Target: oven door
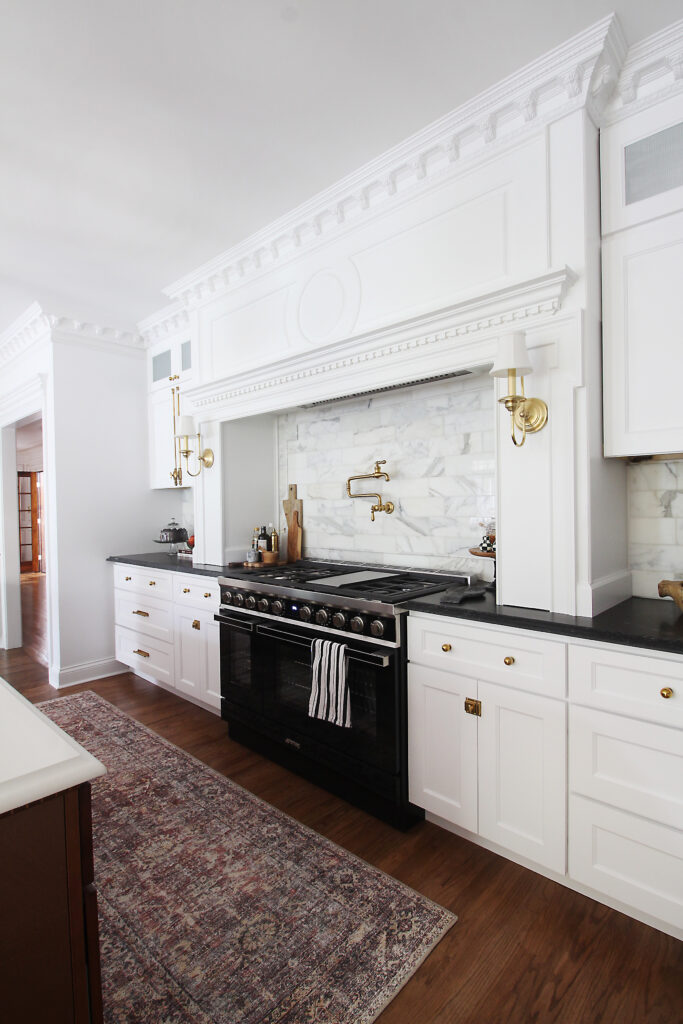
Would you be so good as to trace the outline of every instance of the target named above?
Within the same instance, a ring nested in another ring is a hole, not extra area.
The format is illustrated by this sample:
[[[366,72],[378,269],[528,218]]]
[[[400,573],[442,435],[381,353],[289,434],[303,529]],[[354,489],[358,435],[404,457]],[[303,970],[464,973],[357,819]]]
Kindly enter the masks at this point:
[[[227,718],[226,705],[233,703],[257,712],[263,712],[263,694],[255,670],[254,648],[255,622],[246,616],[222,612],[214,617],[220,623],[220,672],[222,717]]]
[[[266,718],[276,721],[315,742],[317,746],[332,755],[336,752],[391,774],[399,772],[400,750],[400,710],[403,704],[401,689],[401,655],[397,649],[356,642],[351,637],[341,636],[339,640],[347,645],[347,679],[350,695],[351,727],[347,728],[309,717],[308,708],[312,685],[312,641],[317,637],[328,640],[330,635],[298,628],[287,623],[275,627],[257,620],[255,627],[253,664],[259,687],[263,693],[263,711]]]

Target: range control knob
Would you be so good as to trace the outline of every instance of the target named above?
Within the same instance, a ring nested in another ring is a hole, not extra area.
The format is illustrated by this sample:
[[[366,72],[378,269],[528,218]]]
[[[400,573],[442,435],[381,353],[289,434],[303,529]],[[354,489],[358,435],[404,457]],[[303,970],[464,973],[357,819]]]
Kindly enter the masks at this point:
[[[315,616],[315,620],[317,624],[325,626],[328,625],[330,618],[329,614],[327,610],[322,608],[316,612]]]
[[[385,629],[384,623],[378,619],[374,619],[370,624],[370,633],[375,637],[381,638],[384,635]]]
[[[365,621],[362,616],[356,615],[351,618],[350,623],[351,630],[356,633],[362,633],[364,629],[365,625]]]
[[[266,598],[259,598],[257,607],[259,611],[264,612],[268,612],[270,605],[270,601]]]
[[[233,604],[237,607],[243,607],[245,602],[244,595],[240,593],[235,593],[233,597]]]
[[[252,595],[248,595],[244,600],[244,606],[249,609],[254,609],[256,606],[256,598]]]
[[[282,601],[278,599],[274,599],[272,603],[271,608],[271,612],[275,615],[282,615],[284,611],[284,605]]]
[[[233,596],[231,592],[225,591],[222,596],[221,603],[225,605],[230,605],[233,601]]]
[[[347,618],[346,614],[342,611],[338,611],[333,614],[332,619],[332,625],[337,629],[345,629],[347,626]]]
[[[312,610],[310,606],[306,605],[302,605],[299,611],[299,617],[302,621],[307,622],[311,621],[312,615]]]

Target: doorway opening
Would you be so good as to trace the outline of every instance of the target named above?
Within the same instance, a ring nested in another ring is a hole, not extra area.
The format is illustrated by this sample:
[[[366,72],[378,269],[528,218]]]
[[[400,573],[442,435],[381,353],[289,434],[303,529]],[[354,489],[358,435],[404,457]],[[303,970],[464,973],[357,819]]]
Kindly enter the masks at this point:
[[[43,464],[43,439],[42,416],[38,413],[16,423],[16,459],[18,527],[22,648],[36,660],[43,664],[48,665],[46,577],[44,479]]]

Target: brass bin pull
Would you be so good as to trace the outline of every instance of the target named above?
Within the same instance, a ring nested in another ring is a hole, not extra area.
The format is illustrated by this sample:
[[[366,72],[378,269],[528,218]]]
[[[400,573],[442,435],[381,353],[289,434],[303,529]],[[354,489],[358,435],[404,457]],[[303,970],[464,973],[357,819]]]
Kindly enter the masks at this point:
[[[142,617],[149,617],[149,613],[143,610],[133,610],[132,614],[138,615]]]
[[[667,686],[660,689],[660,694],[662,698],[667,699],[671,698],[674,694],[673,688]]]
[[[185,593],[185,594],[190,592],[190,588],[183,588],[183,593]]]
[[[200,630],[200,621],[196,619],[192,621],[192,628],[198,630]]]
[[[150,656],[149,652],[147,652],[141,649],[137,649],[132,652],[135,654],[145,658],[149,658]]]
[[[507,666],[512,666],[515,662],[515,658],[511,656],[507,656],[502,660],[504,660],[504,664]]]
[[[450,652],[452,648],[450,643],[444,643],[441,648],[443,652],[447,652],[446,653]]]

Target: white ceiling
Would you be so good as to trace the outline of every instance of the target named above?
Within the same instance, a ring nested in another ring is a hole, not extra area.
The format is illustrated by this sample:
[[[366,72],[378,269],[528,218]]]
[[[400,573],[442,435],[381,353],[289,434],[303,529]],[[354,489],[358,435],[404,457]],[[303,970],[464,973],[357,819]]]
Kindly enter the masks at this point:
[[[46,311],[127,329],[168,302],[160,289],[615,9],[630,45],[681,17],[680,0],[475,0],[165,0],[0,0],[0,331],[36,299]]]

